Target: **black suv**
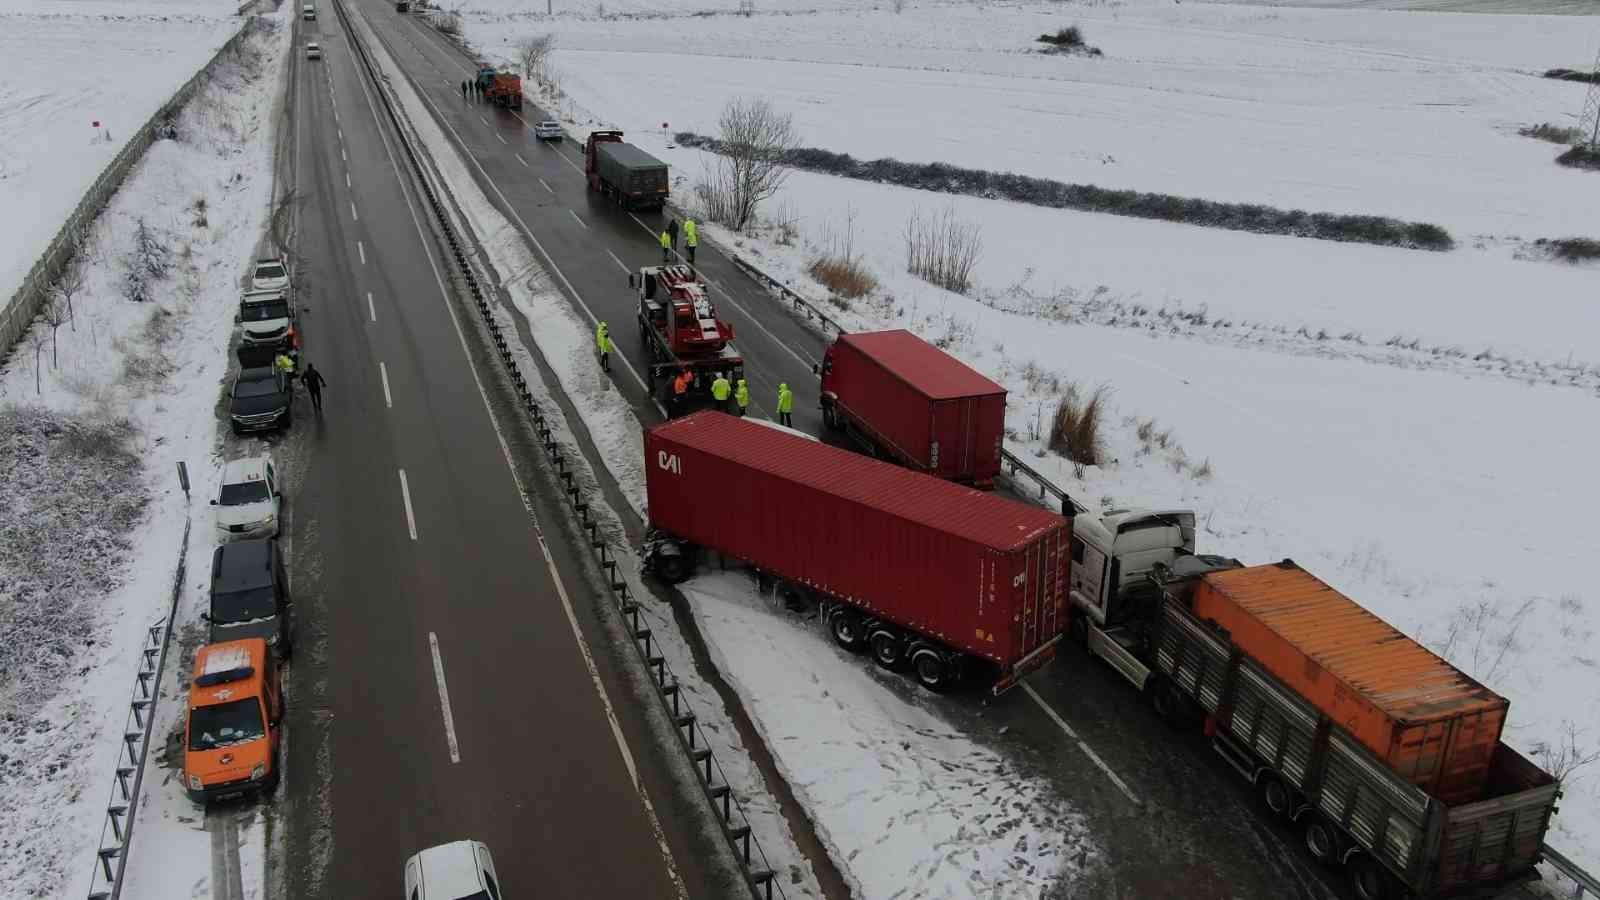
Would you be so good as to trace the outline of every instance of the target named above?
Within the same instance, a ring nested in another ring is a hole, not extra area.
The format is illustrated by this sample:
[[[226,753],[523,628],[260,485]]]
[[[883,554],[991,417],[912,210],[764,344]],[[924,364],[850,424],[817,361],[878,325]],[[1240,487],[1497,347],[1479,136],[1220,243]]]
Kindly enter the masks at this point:
[[[291,608],[281,555],[276,539],[254,539],[223,544],[214,550],[211,577],[209,613],[205,617],[210,624],[209,637],[211,643],[255,637],[263,638],[274,647],[277,657],[287,658],[291,651]]]
[[[250,431],[268,431],[289,426],[291,422],[291,386],[287,376],[270,366],[240,368],[230,395],[229,411],[233,431],[238,434]]]

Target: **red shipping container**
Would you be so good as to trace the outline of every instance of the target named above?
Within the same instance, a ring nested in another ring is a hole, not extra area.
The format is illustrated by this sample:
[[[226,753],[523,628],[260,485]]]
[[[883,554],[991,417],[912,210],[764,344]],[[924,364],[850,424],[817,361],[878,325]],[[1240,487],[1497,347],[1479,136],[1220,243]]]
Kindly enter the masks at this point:
[[[820,443],[767,424],[706,411],[651,427],[645,434],[648,512],[652,527],[743,561],[1002,667],[1004,683],[1048,659],[1066,627],[1071,521],[1045,510],[944,481]]]
[[[824,410],[832,403],[843,417],[888,454],[904,464],[942,478],[990,487],[1000,470],[1006,399],[1006,389],[904,329],[879,332],[842,334],[826,354],[821,386]]]

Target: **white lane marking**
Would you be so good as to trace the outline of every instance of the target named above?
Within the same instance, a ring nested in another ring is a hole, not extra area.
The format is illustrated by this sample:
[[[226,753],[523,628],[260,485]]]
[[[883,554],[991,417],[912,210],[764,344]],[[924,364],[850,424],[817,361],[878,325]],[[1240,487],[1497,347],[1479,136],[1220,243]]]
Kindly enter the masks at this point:
[[[432,659],[440,700],[448,748],[452,763],[460,763],[459,747],[453,723],[453,719],[439,644],[436,633],[430,631],[428,635]]]
[[[552,144],[546,142],[545,146],[555,152],[560,159],[582,176],[584,170],[578,166],[560,149]]]
[[[347,161],[347,155],[345,149],[341,147],[341,161]]]
[[[342,128],[337,129],[338,139],[342,144],[343,141]]]
[[[369,315],[372,322],[376,322],[375,308],[371,292],[367,292],[366,297],[369,307]]]
[[[732,305],[747,317],[753,325],[803,367],[809,369],[819,361],[802,354],[771,332],[762,322],[725,290],[709,282],[709,286],[719,293]],[[659,236],[659,232],[654,231],[634,214],[629,212],[629,217],[645,231],[654,236]]]
[[[481,122],[486,126],[490,125],[484,117],[480,115],[479,117]]]
[[[404,504],[407,520],[409,536],[413,541],[417,540],[417,534],[413,508],[409,492],[408,480],[404,469],[399,469],[399,478],[402,490]]]
[[[348,189],[352,186],[351,181],[351,177],[348,171],[345,175],[346,184]]]
[[[548,270],[552,273],[574,300],[591,325],[597,324],[600,320],[560,269],[551,255],[534,235],[516,209],[505,196],[474,155],[470,153],[465,142],[437,104],[422,93],[421,98],[433,106],[438,120],[454,137],[457,148],[462,151],[462,156],[474,166],[484,180],[493,190],[503,206],[502,214],[508,213],[520,228],[525,237],[533,246]],[[651,400],[663,417],[667,417],[666,409],[650,390],[642,377],[625,356],[619,353],[617,357],[636,384]]]
[[[392,396],[389,382],[387,377],[386,364],[380,361],[380,375],[385,397],[386,407],[392,408]],[[413,538],[415,537],[413,532]]]
[[[627,768],[658,844],[669,880],[675,885],[678,899],[687,900],[688,893],[676,868],[672,852],[646,787],[639,780],[636,766],[588,644],[581,631],[570,600],[544,537],[530,497],[515,469],[509,447],[476,368],[471,363],[471,351],[432,252],[428,251],[428,240],[409,192],[405,190],[397,159],[385,132],[365,80],[358,78],[374,121],[380,123],[379,133],[394,172],[400,181],[404,198],[437,286],[491,424],[496,434],[510,475],[533,525],[541,551],[558,593],[593,686],[601,702],[615,742]],[[552,269],[594,322],[593,315],[553,263]],[[547,261],[551,259],[518,216],[517,220],[530,240]],[[638,379],[637,373],[623,360],[625,366]]]
[[[575,211],[568,209],[569,214],[585,229],[588,230],[589,226],[579,217]]]
[[[364,247],[363,242],[358,240],[358,251],[362,264],[366,264],[366,259],[364,251]]]
[[[549,193],[554,194],[553,188],[541,177],[537,179],[539,182]]]
[[[497,132],[496,132],[495,136],[499,139],[502,144],[506,144],[508,143],[504,137],[504,136]]]
[[[518,154],[514,154],[517,160],[525,167],[529,167],[529,164]]]
[[[606,250],[607,255],[622,269],[625,274],[632,272],[608,247]]]
[[[1142,801],[1135,795],[1127,785],[1091,747],[1077,735],[1077,734],[1053,708],[1048,705],[1026,682],[1020,686],[1059,728],[1070,738],[1133,804],[1142,805]]]
[[[350,205],[352,216],[354,221],[359,221],[359,215],[356,206],[352,199]]]

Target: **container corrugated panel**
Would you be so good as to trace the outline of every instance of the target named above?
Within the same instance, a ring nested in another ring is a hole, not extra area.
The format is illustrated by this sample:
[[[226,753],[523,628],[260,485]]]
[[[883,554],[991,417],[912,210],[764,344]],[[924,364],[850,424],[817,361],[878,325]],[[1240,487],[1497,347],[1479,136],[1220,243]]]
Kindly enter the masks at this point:
[[[1233,642],[1269,672],[1351,734],[1396,773],[1446,803],[1470,802],[1480,797],[1509,706],[1506,701],[1307,572],[1288,562],[1205,574],[1193,593],[1193,613],[1227,630]]]
[[[991,484],[1000,470],[1006,394],[1005,388],[906,330],[841,334],[831,355],[832,367],[826,378],[827,388],[837,393],[840,403],[871,432],[872,437],[896,451],[907,463],[942,478]]]
[[[1052,513],[799,437],[774,427],[708,410],[653,427],[645,435],[649,518],[654,526],[851,603],[898,624],[1006,666],[1060,636],[1066,627],[1067,568],[1070,558],[1070,521]]]

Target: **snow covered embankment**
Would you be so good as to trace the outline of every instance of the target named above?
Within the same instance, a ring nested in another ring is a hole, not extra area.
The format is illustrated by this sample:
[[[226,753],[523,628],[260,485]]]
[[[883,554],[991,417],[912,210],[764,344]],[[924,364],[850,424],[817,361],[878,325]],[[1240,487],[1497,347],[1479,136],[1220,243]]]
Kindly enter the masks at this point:
[[[8,615],[35,616],[30,627],[60,635],[54,642],[6,641],[31,655],[7,662],[0,701],[5,733],[0,758],[0,879],[11,897],[82,896],[86,889],[138,653],[148,625],[165,615],[186,516],[195,515],[191,579],[205,580],[210,522],[204,502],[216,487],[216,409],[241,269],[251,260],[267,207],[272,142],[267,118],[288,31],[278,19],[239,54],[213,68],[212,82],[180,117],[178,139],[155,143],[95,224],[82,255],[84,284],[72,297],[71,315],[48,313],[0,371],[1,416],[25,426],[0,447],[0,604]],[[137,834],[149,852],[130,856],[130,874],[143,863],[165,869],[182,889],[159,892],[162,897],[186,896],[210,875],[209,853],[186,854],[163,847],[151,800],[167,789],[148,772]],[[141,304],[125,299],[127,273],[134,264],[154,268],[152,299]],[[170,669],[151,745],[157,749],[177,717]],[[176,462],[187,461],[193,484],[194,505],[178,490]],[[141,253],[135,247],[141,221],[152,240]],[[198,820],[192,805],[180,814]]]

